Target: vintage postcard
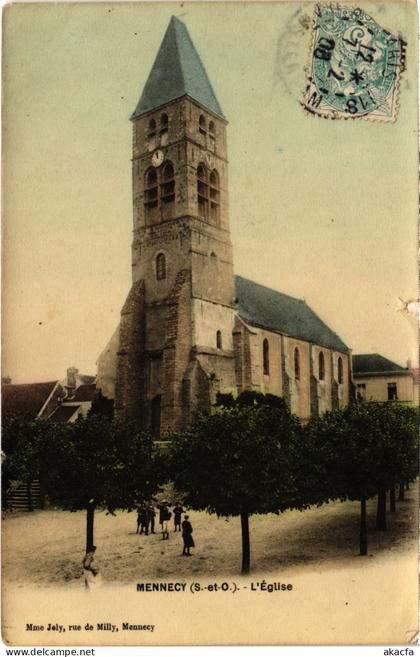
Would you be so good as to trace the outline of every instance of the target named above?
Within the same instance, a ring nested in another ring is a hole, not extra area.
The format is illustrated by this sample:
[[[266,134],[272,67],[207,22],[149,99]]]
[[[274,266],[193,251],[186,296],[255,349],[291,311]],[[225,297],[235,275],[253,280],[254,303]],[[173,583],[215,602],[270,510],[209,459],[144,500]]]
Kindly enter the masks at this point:
[[[418,291],[417,287],[418,157],[417,9],[414,2],[361,0],[333,2],[269,2],[11,3],[3,11],[3,103],[2,634],[5,644],[31,646],[275,644],[414,644],[418,635],[418,487]]]

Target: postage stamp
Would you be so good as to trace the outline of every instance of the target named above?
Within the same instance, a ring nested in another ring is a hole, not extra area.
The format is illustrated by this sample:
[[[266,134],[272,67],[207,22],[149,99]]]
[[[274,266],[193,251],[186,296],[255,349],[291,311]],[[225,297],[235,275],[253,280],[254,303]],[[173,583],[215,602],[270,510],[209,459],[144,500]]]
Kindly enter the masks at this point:
[[[400,76],[405,64],[406,42],[400,37],[392,34],[381,26],[361,9],[346,6],[317,4],[315,10],[312,44],[310,50],[309,76],[304,96],[303,107],[307,112],[326,118],[360,118],[390,122],[395,122],[398,110],[398,100]]]

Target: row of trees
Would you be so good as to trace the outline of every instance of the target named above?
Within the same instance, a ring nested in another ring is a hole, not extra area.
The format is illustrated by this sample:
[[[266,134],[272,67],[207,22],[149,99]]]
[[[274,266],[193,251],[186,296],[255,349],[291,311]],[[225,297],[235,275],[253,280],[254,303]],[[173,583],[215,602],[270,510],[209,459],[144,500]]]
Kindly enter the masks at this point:
[[[186,501],[193,507],[223,516],[240,516],[242,529],[242,572],[248,572],[250,563],[249,516],[256,513],[280,513],[288,509],[303,509],[335,500],[359,500],[361,505],[360,526],[360,555],[367,555],[366,500],[378,494],[378,529],[386,529],[386,492],[413,480],[418,474],[418,409],[397,405],[374,403],[355,404],[344,410],[329,412],[303,426],[290,412],[283,399],[246,391],[235,400],[229,396],[219,396],[220,411],[212,416],[198,418],[189,431],[175,438],[173,449],[175,484],[187,491]]]
[[[188,430],[177,435],[164,447],[132,425],[114,420],[107,414],[93,414],[72,424],[53,424],[43,421],[28,422],[5,417],[3,432],[3,500],[7,500],[7,490],[13,479],[28,483],[37,478],[51,502],[71,511],[86,509],[86,550],[93,546],[94,509],[103,507],[112,514],[118,509],[131,510],[152,497],[163,483],[172,480],[190,507],[225,517],[240,516],[242,532],[242,573],[249,572],[250,562],[249,518],[252,514],[281,513],[288,509],[303,509],[333,500],[360,500],[360,554],[367,554],[366,500],[378,494],[377,528],[386,529],[386,495],[389,490],[395,506],[395,487],[400,484],[400,490],[417,476],[418,420],[416,409],[392,404],[360,403],[341,411],[329,412],[303,426],[290,412],[283,398],[246,391],[235,399],[229,395],[219,395],[216,413],[199,416]]]

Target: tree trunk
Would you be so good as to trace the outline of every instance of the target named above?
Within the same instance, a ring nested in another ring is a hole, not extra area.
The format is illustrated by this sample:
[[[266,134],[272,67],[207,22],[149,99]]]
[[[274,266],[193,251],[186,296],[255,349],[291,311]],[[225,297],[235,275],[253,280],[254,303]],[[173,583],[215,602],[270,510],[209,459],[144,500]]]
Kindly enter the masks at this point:
[[[404,491],[405,485],[404,487],[404,482],[401,482],[399,485],[399,493],[398,500],[400,501],[404,501],[405,497],[404,495]]]
[[[242,542],[242,569],[240,573],[245,574],[249,573],[250,567],[250,550],[249,527],[249,518],[248,513],[242,511],[241,516]]]
[[[377,514],[376,519],[376,529],[379,530],[385,531],[387,527],[386,526],[386,491],[382,490],[378,494]]]
[[[87,507],[86,528],[86,552],[92,551],[94,544],[94,517],[95,507],[94,503],[89,503]]]
[[[395,489],[395,485],[391,487],[390,492],[390,511],[392,512],[396,512],[396,500]]]
[[[410,490],[409,486],[409,482],[406,482],[406,489],[407,491]]]
[[[361,505],[360,528],[360,555],[367,555],[367,537],[366,514],[366,500],[365,496],[361,496]]]

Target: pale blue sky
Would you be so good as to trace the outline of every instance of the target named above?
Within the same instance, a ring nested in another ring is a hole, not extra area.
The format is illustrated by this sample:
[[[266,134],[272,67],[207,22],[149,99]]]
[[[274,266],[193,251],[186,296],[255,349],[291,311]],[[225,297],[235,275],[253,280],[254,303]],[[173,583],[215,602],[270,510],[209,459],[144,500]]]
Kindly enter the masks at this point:
[[[4,372],[18,382],[62,377],[70,364],[87,373],[95,373],[95,360],[118,324],[119,312],[130,286],[131,198],[131,125],[128,119],[137,102],[171,15],[178,15],[187,26],[230,125],[228,129],[230,212],[236,273],[305,299],[356,353],[375,351],[401,363],[416,356],[416,322],[399,311],[399,298],[416,298],[417,154],[417,20],[414,4],[358,3],[384,27],[407,40],[407,68],[402,77],[399,115],[395,124],[322,120],[305,114],[300,105],[305,83],[310,34],[302,25],[313,10],[312,3],[281,3],[145,4],[14,5],[5,11],[4,34],[5,63],[4,158]]]

